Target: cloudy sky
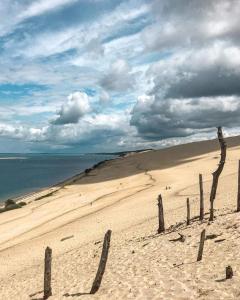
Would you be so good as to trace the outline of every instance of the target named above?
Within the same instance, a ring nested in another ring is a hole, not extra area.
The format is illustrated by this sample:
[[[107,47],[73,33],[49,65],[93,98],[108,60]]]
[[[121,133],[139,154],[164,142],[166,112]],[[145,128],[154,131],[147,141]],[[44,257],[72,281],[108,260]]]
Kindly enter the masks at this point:
[[[157,148],[184,142],[215,137],[215,126],[224,126],[226,135],[240,134],[240,28],[239,24],[240,0],[62,0],[5,0],[0,3],[0,152],[95,152],[145,148],[153,147]]]

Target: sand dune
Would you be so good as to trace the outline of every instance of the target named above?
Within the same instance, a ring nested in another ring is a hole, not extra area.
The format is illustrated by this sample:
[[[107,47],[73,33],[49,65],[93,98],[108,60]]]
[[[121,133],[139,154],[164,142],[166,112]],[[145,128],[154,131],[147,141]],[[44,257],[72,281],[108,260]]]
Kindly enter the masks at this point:
[[[212,223],[208,223],[207,216],[205,222],[201,224],[195,218],[188,227],[184,222],[186,218],[186,198],[190,197],[191,217],[199,215],[199,199],[198,174],[203,173],[204,186],[205,208],[209,208],[209,191],[211,186],[212,172],[216,168],[219,157],[218,141],[207,141],[182,145],[162,150],[139,153],[107,162],[85,176],[80,175],[59,186],[25,197],[28,205],[18,210],[6,212],[0,215],[0,299],[42,299],[43,279],[43,260],[45,247],[50,246],[53,250],[53,269],[52,280],[53,296],[48,299],[217,299],[240,299],[240,262],[238,258],[240,245],[240,215],[234,212],[236,206],[238,161],[240,157],[240,137],[227,138],[228,147],[226,164],[219,182],[219,187],[215,204],[217,219]],[[113,230],[109,258],[101,287],[96,295],[88,295],[97,269],[104,234],[108,228]],[[157,196],[161,193],[163,197],[165,220],[167,230],[166,234],[157,235]],[[215,238],[206,240],[202,262],[196,262],[200,233],[204,227],[208,235],[215,234]],[[228,264],[233,267],[234,277],[230,280],[225,281],[225,268]],[[178,233],[184,234],[186,238],[185,242],[169,241],[178,237]]]

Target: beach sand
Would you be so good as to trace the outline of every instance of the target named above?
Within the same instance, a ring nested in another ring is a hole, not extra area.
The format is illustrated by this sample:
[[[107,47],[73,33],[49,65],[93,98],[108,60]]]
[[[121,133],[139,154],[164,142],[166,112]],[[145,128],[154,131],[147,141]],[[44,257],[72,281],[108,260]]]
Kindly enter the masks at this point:
[[[228,147],[226,164],[220,178],[215,206],[217,219],[210,224],[206,213],[203,224],[194,218],[190,225],[186,227],[186,197],[190,198],[191,218],[199,215],[199,190],[198,179],[199,173],[203,173],[205,208],[208,214],[209,204],[209,192],[211,187],[212,173],[217,167],[220,152],[217,140],[200,142],[177,146],[167,149],[137,153],[106,162],[90,172],[87,176],[79,175],[59,186],[30,195],[23,199],[29,204],[20,209],[0,214],[0,299],[42,299],[44,259],[44,251],[47,246],[51,247],[53,252],[52,273],[52,286],[53,296],[48,299],[201,299],[240,299],[240,213],[236,213],[237,183],[238,161],[240,157],[240,137],[227,138]],[[107,264],[101,287],[95,295],[88,295],[98,267],[104,234],[108,229],[112,230],[111,245]],[[166,233],[158,235],[157,198],[160,193],[163,199]],[[202,229],[206,229],[206,235],[216,235],[216,237],[205,241],[203,261],[196,262],[200,236]],[[232,279],[225,280],[225,267],[232,265],[234,275]],[[179,232],[187,237],[184,242],[170,240],[177,238]]]

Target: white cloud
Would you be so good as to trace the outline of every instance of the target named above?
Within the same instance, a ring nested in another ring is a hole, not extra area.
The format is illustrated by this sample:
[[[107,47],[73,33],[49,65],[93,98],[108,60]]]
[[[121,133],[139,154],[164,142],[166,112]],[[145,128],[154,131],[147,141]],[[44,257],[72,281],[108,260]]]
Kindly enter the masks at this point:
[[[104,105],[105,104],[109,103],[110,99],[110,97],[109,93],[104,90],[102,90],[99,98],[100,103]]]
[[[104,48],[101,42],[105,37],[110,36],[121,29],[123,23],[128,22],[150,11],[150,5],[142,4],[137,6],[135,0],[131,0],[117,6],[116,9],[106,14],[100,14],[98,18],[90,23],[81,23],[80,21],[74,26],[55,31],[39,32],[35,35],[29,37],[25,35],[23,40],[11,40],[11,49],[16,56],[21,55],[31,58],[42,56],[45,57],[66,51],[73,48],[78,49],[82,52],[88,51],[98,53],[104,54]],[[28,6],[18,4],[13,19],[17,16],[17,20],[11,20],[15,27],[16,23],[21,23],[24,19],[42,14],[51,10],[57,9],[75,2],[78,0],[54,0],[50,1],[46,0],[41,0],[40,2],[34,3]],[[6,9],[7,16],[12,9],[10,2]]]
[[[0,123],[0,136],[8,137],[12,138],[19,139],[26,141],[42,141],[44,136],[44,134],[46,131],[46,127],[41,128],[34,128],[27,126],[17,124],[11,125],[13,124]]]
[[[24,20],[24,19],[40,15],[49,11],[58,9],[64,6],[72,3],[78,1],[76,0],[50,0],[52,1],[46,0],[39,0],[41,1],[34,2],[27,7],[23,12],[18,15],[20,16],[18,16],[20,20]]]
[[[59,125],[77,123],[79,120],[81,118],[90,111],[90,109],[89,98],[87,94],[82,92],[74,92],[68,96],[68,101],[62,105],[61,109],[58,113],[58,117],[53,121],[52,120],[52,124]]]
[[[110,66],[108,71],[103,77],[100,82],[100,84],[105,90],[112,91],[122,92],[123,91],[127,91],[130,89],[132,89],[135,83],[135,74],[133,73],[131,68],[128,63],[124,60],[119,59],[112,64]]]
[[[114,148],[124,136],[127,137],[132,130],[129,126],[129,114],[112,113],[108,114],[100,113],[96,115],[86,115],[80,119],[78,123],[65,124],[64,126],[56,126],[53,124],[49,124],[41,128],[34,127],[18,124],[10,125],[6,123],[0,123],[0,136],[33,143],[41,143],[41,145],[48,144],[51,148],[74,147],[86,148],[88,151],[94,149],[97,151],[109,151],[109,148],[114,149]]]
[[[17,55],[25,56],[27,58],[32,58],[44,56],[46,57],[55,54],[61,53],[75,47],[84,42],[84,37],[79,34],[78,36],[75,28],[66,29],[52,33],[47,31],[37,35],[34,39],[34,43],[32,42],[32,38],[22,40],[17,42],[21,46],[20,49],[17,49]]]
[[[9,0],[5,0],[0,2],[0,17],[1,21],[0,28],[0,36],[6,35],[12,32],[23,22],[29,18],[38,16],[47,12],[61,8],[72,3],[76,2],[78,0],[50,0],[52,1],[44,0],[36,1],[14,0],[16,1]]]

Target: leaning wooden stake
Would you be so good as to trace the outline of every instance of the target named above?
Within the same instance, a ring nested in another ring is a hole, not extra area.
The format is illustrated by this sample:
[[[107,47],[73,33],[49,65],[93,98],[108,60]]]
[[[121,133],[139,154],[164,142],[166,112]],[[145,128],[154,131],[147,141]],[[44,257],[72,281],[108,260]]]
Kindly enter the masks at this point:
[[[190,205],[189,198],[187,198],[187,225],[190,225]]]
[[[221,127],[218,127],[218,138],[221,150],[221,155],[218,167],[214,173],[213,171],[213,178],[211,191],[210,198],[210,216],[209,221],[213,221],[214,217],[214,200],[215,200],[219,177],[223,169],[225,163],[226,155],[226,144],[224,140]]]
[[[227,266],[226,269],[226,279],[231,279],[233,276],[233,271],[231,266]]]
[[[109,253],[111,235],[112,231],[110,230],[108,230],[105,235],[103,245],[102,252],[101,256],[97,273],[91,289],[90,294],[95,294],[98,290],[100,287],[101,283],[104,273],[105,270],[108,257],[108,251]]]
[[[159,224],[158,231],[156,232],[160,233],[165,231],[164,217],[164,213],[163,208],[162,198],[161,193],[158,197],[158,208]]]
[[[201,233],[199,248],[197,259],[197,261],[201,261],[202,259],[204,245],[205,237],[205,228]]]
[[[202,174],[199,174],[199,181],[200,197],[200,215],[199,217],[200,221],[203,221],[204,217],[204,201],[203,186]]]
[[[47,247],[45,251],[45,259],[44,276],[44,296],[43,298],[44,300],[50,298],[48,297],[52,296],[51,281],[51,271],[52,253],[52,249],[48,247]]]
[[[239,159],[238,174],[238,188],[237,203],[237,212],[239,212],[240,210],[240,161]]]

